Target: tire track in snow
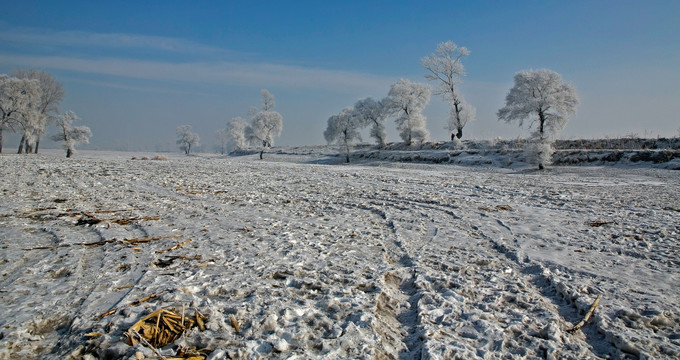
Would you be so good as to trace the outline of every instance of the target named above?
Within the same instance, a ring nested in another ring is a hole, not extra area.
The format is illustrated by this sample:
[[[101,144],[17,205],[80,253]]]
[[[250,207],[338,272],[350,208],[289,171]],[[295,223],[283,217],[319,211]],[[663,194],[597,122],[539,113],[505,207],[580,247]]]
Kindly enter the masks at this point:
[[[374,313],[375,317],[374,329],[381,339],[377,350],[376,359],[397,359],[401,354],[412,352],[419,344],[409,341],[418,324],[416,308],[417,296],[414,284],[415,271],[412,258],[407,253],[403,243],[399,237],[397,226],[394,221],[390,219],[387,213],[379,208],[375,208],[364,204],[361,209],[369,211],[379,216],[383,221],[390,234],[389,241],[383,244],[385,251],[384,257],[387,263],[392,267],[378,277],[383,285],[381,292],[377,295]],[[355,204],[347,203],[343,205],[356,208]]]
[[[549,271],[546,265],[529,257],[511,245],[513,243],[505,240],[515,238],[511,228],[501,219],[490,217],[487,226],[483,226],[479,233],[483,239],[487,240],[493,250],[510,261],[508,264],[518,276],[522,278],[525,283],[532,285],[531,292],[535,291],[542,296],[547,304],[552,304],[550,311],[557,316],[557,328],[550,329],[550,323],[543,329],[554,333],[543,335],[560,344],[561,348],[552,349],[558,353],[565,345],[561,336],[568,336],[573,342],[589,348],[589,356],[600,357],[609,357],[614,351],[612,345],[607,343],[604,333],[605,329],[594,330],[587,327],[582,330],[585,335],[585,343],[580,340],[577,334],[568,335],[562,333],[559,328],[565,330],[571,326],[563,320],[567,320],[574,324],[580,320],[579,309],[573,302],[565,298],[566,294],[558,290],[556,284],[551,280]]]
[[[463,274],[462,283],[452,285],[467,287],[470,281],[485,281],[472,287],[482,286],[491,289],[499,287],[486,281],[498,282],[502,277],[507,284],[517,283],[521,287],[532,283],[530,279],[533,275],[526,272],[519,256],[495,251],[497,247],[488,245],[494,239],[486,234],[488,225],[480,218],[479,223],[483,229],[472,224],[469,219],[462,219],[449,208],[432,202],[420,202],[410,199],[404,202],[382,198],[382,205],[395,212],[412,212],[419,208],[426,210],[422,215],[433,223],[437,221],[472,231],[471,235],[481,237],[480,248],[476,245],[462,251],[458,250],[450,255],[457,255],[456,263],[462,264],[466,271],[471,270],[473,275]],[[438,231],[436,227],[431,226],[426,241],[421,240],[418,250],[412,253],[422,255],[416,258],[409,256],[407,263],[403,261],[398,262],[412,271],[408,277],[398,273],[386,273],[385,283],[391,285],[389,293],[383,300],[399,300],[404,301],[404,297],[394,291],[397,285],[401,291],[401,295],[410,294],[408,311],[395,311],[396,305],[386,306],[389,314],[399,313],[397,317],[408,335],[402,332],[407,349],[402,350],[401,357],[410,358],[428,354],[436,357],[437,346],[424,345],[428,340],[427,331],[420,326],[421,320],[419,312],[424,310],[419,304],[424,287],[432,285],[428,280],[417,277],[417,266],[428,266],[420,260],[429,244],[435,241]],[[541,299],[539,288],[531,287],[521,291],[527,296],[515,296],[516,290],[509,292],[503,291],[499,294],[489,293],[480,298],[473,296],[463,300],[461,316],[466,316],[466,311],[489,313],[489,309],[483,305],[479,310],[474,310],[482,299],[492,299],[499,304],[510,302],[518,304],[520,309],[525,308],[546,311],[541,309],[549,301]],[[503,333],[502,339],[495,344],[483,346],[488,350],[472,350],[479,345],[475,328],[464,329],[458,333],[458,341],[474,343],[467,350],[472,354],[479,356],[487,351],[495,352],[500,351],[528,355],[522,344],[521,333]],[[552,325],[534,323],[531,330],[540,346],[534,355],[551,357],[559,353],[561,349],[550,344]],[[512,229],[500,219],[495,219],[494,229],[499,226],[506,235],[512,233]],[[400,251],[406,253],[408,250],[401,241],[395,240],[396,252]],[[387,225],[394,230],[395,239],[399,238],[394,220],[390,220]],[[378,213],[387,221],[388,216],[383,212],[373,209]],[[476,263],[470,268],[470,261],[475,259]],[[524,301],[530,297],[534,304]],[[479,272],[483,277],[474,275]]]
[[[388,215],[388,210],[410,212],[409,208],[398,202],[391,200],[392,204],[383,210],[373,204],[359,207],[381,217],[391,234],[391,240],[384,244],[386,249],[385,257],[387,262],[397,267],[388,270],[380,277],[384,287],[378,296],[376,306],[376,315],[378,322],[375,328],[382,339],[377,358],[401,358],[405,359],[420,358],[422,354],[423,333],[420,327],[419,304],[421,296],[420,290],[416,283],[418,264],[411,255],[411,244],[407,244],[405,240],[411,237],[399,235],[399,227],[393,218],[400,218]],[[426,243],[433,240],[438,235],[438,228],[430,224],[419,242]],[[356,204],[345,203],[344,206],[356,208]],[[423,205],[408,201],[413,205]]]
[[[50,257],[37,255],[43,252],[56,251],[56,249],[51,249],[44,249],[28,251],[23,251],[21,258],[5,259],[1,265],[8,265],[3,268],[3,275],[0,281],[0,292],[5,288],[11,285],[22,277],[22,273],[27,269],[33,269],[42,267],[42,264],[49,263]],[[45,233],[51,238],[50,245],[35,245],[38,246],[58,246],[58,237],[52,232],[42,229],[39,233]],[[29,243],[25,242],[22,246],[26,249],[29,248]]]

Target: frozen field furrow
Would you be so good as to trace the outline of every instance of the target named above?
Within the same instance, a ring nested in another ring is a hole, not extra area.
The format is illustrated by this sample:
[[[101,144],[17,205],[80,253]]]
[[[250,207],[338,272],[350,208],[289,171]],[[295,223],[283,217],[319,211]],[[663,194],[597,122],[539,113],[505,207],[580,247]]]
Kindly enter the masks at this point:
[[[530,358],[677,358],[680,354],[680,224],[680,175],[667,170],[566,167],[541,172],[375,162],[349,166],[312,165],[314,154],[271,156],[266,162],[249,155],[238,158],[172,157],[167,161],[133,161],[124,153],[92,153],[69,161],[48,153],[37,156],[1,156],[0,247],[0,358],[67,358],[134,359],[137,351],[154,358],[149,348],[126,345],[123,332],[144,315],[158,308],[196,308],[208,317],[207,331],[192,330],[178,343],[212,351],[211,358],[519,359]],[[566,331],[578,323],[598,295],[603,297],[591,320],[573,334]],[[175,347],[161,349],[166,357],[174,355]],[[239,323],[239,332],[230,324],[232,315]]]

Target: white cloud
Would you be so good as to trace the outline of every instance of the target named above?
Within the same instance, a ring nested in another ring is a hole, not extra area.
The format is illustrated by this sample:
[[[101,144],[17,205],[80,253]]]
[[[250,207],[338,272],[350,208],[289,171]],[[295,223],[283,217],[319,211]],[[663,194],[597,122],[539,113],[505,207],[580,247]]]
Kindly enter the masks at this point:
[[[360,91],[359,94],[383,90],[387,91],[388,87],[396,79],[351,71],[331,70],[278,64],[258,63],[211,62],[191,62],[177,63],[119,58],[92,59],[56,56],[0,55],[0,63],[9,66],[33,67],[74,72],[114,76],[136,79],[163,81],[176,81],[197,83],[254,86],[261,87],[266,86],[294,88],[308,88],[342,92],[349,91]]]
[[[190,54],[204,54],[235,55],[237,52],[210,46],[183,39],[166,37],[118,33],[99,33],[79,31],[53,31],[44,29],[28,28],[11,28],[7,30],[0,31],[0,41],[20,44],[24,46],[46,46],[63,48],[64,47],[110,48],[115,49],[141,49]]]
[[[262,87],[266,86],[294,88],[322,89],[338,92],[356,92],[360,95],[365,93],[386,92],[390,84],[398,79],[351,71],[333,70],[272,63],[265,61],[226,61],[222,59],[249,58],[253,56],[177,38],[117,33],[100,33],[77,31],[50,31],[45,29],[12,27],[4,29],[0,25],[0,43],[17,44],[24,49],[42,47],[53,49],[51,55],[24,55],[16,53],[0,55],[0,64],[8,66],[34,67],[78,73],[106,75],[117,77],[158,81],[178,81],[192,83],[239,85]],[[88,52],[93,48],[116,50],[120,54],[140,49],[160,52],[168,52],[199,60],[180,62],[176,61],[140,59],[130,55],[102,58],[75,56],[69,48],[75,49],[79,53]]]

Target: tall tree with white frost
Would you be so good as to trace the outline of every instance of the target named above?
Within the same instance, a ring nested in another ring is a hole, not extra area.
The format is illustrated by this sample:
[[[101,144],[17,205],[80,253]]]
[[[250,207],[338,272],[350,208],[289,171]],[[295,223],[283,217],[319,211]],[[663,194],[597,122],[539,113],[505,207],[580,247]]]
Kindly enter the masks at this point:
[[[247,143],[245,135],[245,129],[248,127],[248,123],[243,118],[239,117],[235,117],[230,120],[227,124],[226,128],[228,135],[228,143],[232,150],[242,150],[247,147]]]
[[[26,111],[22,115],[18,117],[16,123],[18,128],[22,135],[17,153],[22,155],[25,145],[27,154],[32,152],[34,141],[37,141],[41,126],[41,117],[37,109],[37,104],[31,103]]]
[[[192,147],[200,146],[200,138],[198,134],[191,132],[191,125],[183,125],[176,128],[177,140],[176,142],[179,146],[181,150],[185,152],[186,155],[189,155]]]
[[[0,74],[0,153],[2,152],[3,134],[4,129],[12,131],[21,126],[21,121],[28,119],[35,120],[36,116],[33,112],[35,108],[31,105],[38,103],[41,93],[39,81],[30,79],[19,79],[14,77],[10,77],[5,74]]]
[[[27,153],[33,149],[35,153],[38,153],[40,140],[47,130],[47,126],[56,119],[59,112],[58,104],[63,100],[65,92],[61,83],[57,81],[54,77],[43,70],[39,71],[35,69],[24,69],[18,68],[13,73],[14,76],[21,79],[32,79],[38,81],[41,91],[41,95],[39,101],[33,104],[35,113],[35,117],[34,121],[27,121],[19,148],[19,154],[22,150],[24,146]]]
[[[520,71],[514,75],[514,85],[506,96],[505,106],[498,111],[497,115],[499,119],[509,123],[518,122],[520,128],[526,119],[530,121],[529,128],[537,121],[539,126],[534,133],[527,152],[538,164],[539,169],[550,163],[552,152],[552,137],[566,125],[569,114],[575,114],[579,101],[575,88],[570,84],[564,83],[560,75],[553,71],[546,69],[542,69],[534,71]]]
[[[469,50],[465,47],[459,47],[451,41],[447,41],[438,44],[436,51],[421,60],[422,66],[431,73],[425,76],[428,80],[439,81],[439,87],[435,89],[435,94],[440,95],[449,103],[450,109],[450,117],[448,123],[448,128],[451,132],[456,131],[456,137],[460,139],[463,133],[463,129],[468,122],[474,119],[476,112],[472,106],[465,102],[463,98],[457,91],[456,86],[462,82],[461,77],[465,75],[462,62],[462,58],[470,54]]]
[[[369,98],[362,99],[356,102],[354,106],[355,112],[357,116],[363,119],[362,122],[364,125],[372,125],[369,135],[375,139],[379,147],[385,147],[387,136],[385,126],[385,122],[388,115],[386,110],[385,101],[377,101],[369,97]]]
[[[361,140],[360,128],[366,125],[366,121],[358,114],[354,108],[348,107],[340,112],[339,114],[331,116],[328,120],[327,124],[327,128],[324,133],[324,137],[329,144],[334,142],[344,147],[345,151],[346,162],[349,163],[350,159],[349,153],[354,140]]]
[[[274,137],[280,136],[282,129],[282,115],[273,110],[274,102],[274,96],[265,89],[261,91],[262,97],[262,110],[255,113],[252,117],[250,126],[245,129],[245,137],[253,144],[260,147],[260,159],[262,159],[264,151],[274,145]]]
[[[56,119],[56,125],[59,131],[59,132],[51,137],[54,142],[63,142],[64,149],[66,150],[66,157],[69,158],[75,153],[75,145],[78,143],[89,143],[89,139],[92,135],[91,130],[86,126],[79,126],[73,127],[72,123],[80,119],[74,112],[69,110],[64,113],[57,116]]]
[[[426,127],[426,119],[422,112],[430,100],[430,88],[425,84],[415,83],[405,79],[402,79],[391,86],[386,102],[387,111],[391,114],[396,116],[397,129],[400,130],[400,136],[408,146],[414,143],[422,143],[428,140],[429,133]]]

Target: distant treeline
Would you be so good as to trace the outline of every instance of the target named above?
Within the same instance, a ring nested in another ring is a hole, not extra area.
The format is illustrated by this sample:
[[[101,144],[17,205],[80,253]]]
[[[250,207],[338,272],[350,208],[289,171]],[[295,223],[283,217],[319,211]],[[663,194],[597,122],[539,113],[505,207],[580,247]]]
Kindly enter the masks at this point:
[[[680,150],[680,137],[668,138],[648,138],[624,137],[622,138],[588,139],[560,140],[555,140],[554,145],[554,150],[573,150],[577,149],[590,150]],[[427,143],[417,146],[406,146],[402,143],[390,143],[381,148],[384,150],[413,150],[417,149],[428,150],[442,150],[449,149],[453,150],[466,149],[486,150],[493,149],[522,149],[530,139],[523,138],[510,139],[474,140],[462,140],[460,144],[456,144],[451,142]],[[365,148],[368,145],[358,145],[357,149]]]
[[[680,137],[670,138],[645,138],[625,137],[623,138],[599,139],[586,140],[582,139],[576,140],[556,140],[554,145],[557,150],[576,149],[599,150],[604,149],[627,150],[636,150],[640,149],[645,150],[667,149],[680,150]]]

